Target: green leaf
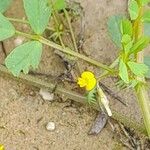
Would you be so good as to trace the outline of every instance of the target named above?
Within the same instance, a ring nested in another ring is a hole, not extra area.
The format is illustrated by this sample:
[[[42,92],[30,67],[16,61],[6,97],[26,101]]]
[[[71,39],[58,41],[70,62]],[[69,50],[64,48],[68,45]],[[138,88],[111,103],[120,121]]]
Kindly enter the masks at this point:
[[[12,1],[13,0],[0,0],[0,12],[3,13],[7,10],[10,5]]]
[[[138,2],[137,4],[136,0],[130,0],[129,3],[128,9],[130,16],[131,20],[135,20],[138,16],[139,10]]]
[[[141,77],[145,75],[146,74],[148,70],[148,66],[144,64],[140,63],[137,63],[135,62],[130,61],[127,63],[131,71],[136,75]]]
[[[53,2],[52,6],[54,9],[55,10],[61,10],[67,7],[66,6],[65,0],[52,0],[52,4]]]
[[[93,89],[89,91],[86,95],[88,103],[91,104],[95,104],[96,102],[96,91],[97,93],[96,88],[93,88]]]
[[[21,45],[16,48],[9,54],[5,60],[5,63],[8,69],[12,72],[14,76],[19,76],[20,73],[23,69],[23,71],[26,75],[29,71],[31,65],[35,70],[38,66],[41,58],[42,48],[42,44],[40,42],[36,41],[31,41],[26,43],[22,45]]]
[[[36,34],[42,34],[46,28],[48,24],[50,16],[51,16],[51,12],[50,7],[48,3],[48,0],[23,0],[24,4],[24,8],[30,24],[31,26],[31,27]]]
[[[142,19],[143,22],[150,22],[150,11],[145,11],[147,12],[144,12]]]
[[[150,23],[144,23],[144,35],[150,37]]]
[[[121,34],[120,27],[121,21],[123,17],[121,16],[113,16],[109,18],[108,23],[108,30],[109,34],[111,37],[113,42],[120,48],[123,47],[121,45],[121,41],[122,35]]]
[[[122,38],[121,42],[125,44],[129,43],[129,41],[130,43],[132,39],[130,38],[132,37],[127,34],[124,34],[122,37]]]
[[[143,6],[149,3],[150,1],[150,0],[141,0]]]
[[[126,83],[128,84],[129,83],[129,79],[127,67],[126,65],[122,59],[120,59],[119,68],[119,75],[122,80]]]
[[[122,35],[126,34],[132,36],[132,23],[127,19],[123,19],[121,22],[121,31]]]
[[[140,51],[147,47],[149,45],[150,39],[149,38],[144,36],[145,37],[141,37],[133,46],[130,52],[130,54],[134,53],[135,54]]]
[[[128,34],[124,34],[122,37],[122,42],[121,40],[123,47],[123,49],[127,55],[128,51],[129,52],[133,45],[133,42],[131,38]]]
[[[12,24],[11,24],[7,18],[5,18],[0,12],[0,41],[2,41],[13,36],[15,33],[15,29]]]
[[[148,72],[146,73],[146,77],[149,78],[150,78],[150,56],[145,56],[144,58],[144,62],[149,68]]]

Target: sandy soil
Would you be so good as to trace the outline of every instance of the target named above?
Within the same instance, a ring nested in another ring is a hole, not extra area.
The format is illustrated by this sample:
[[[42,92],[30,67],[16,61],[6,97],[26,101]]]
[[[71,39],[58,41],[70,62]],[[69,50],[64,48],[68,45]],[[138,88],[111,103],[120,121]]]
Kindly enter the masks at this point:
[[[1,101],[0,106],[0,143],[4,144],[7,150],[83,150],[95,150],[99,149],[110,150],[121,150],[125,149],[116,137],[109,124],[98,136],[90,136],[87,134],[95,117],[96,113],[88,108],[75,104],[73,106],[65,107],[70,105],[70,101],[61,101],[57,99],[56,101],[52,103],[44,100],[40,97],[38,90],[23,84],[14,81],[4,77],[0,77],[0,97]],[[85,13],[84,22],[85,20],[85,41],[83,47],[84,50],[87,54],[96,59],[109,64],[114,60],[118,52],[108,37],[106,25],[108,17],[114,14],[120,13],[125,14],[127,2],[126,0],[111,0],[113,1],[105,0],[78,0],[83,8]],[[116,110],[126,114],[130,117],[140,122],[141,122],[141,118],[135,97],[130,90],[121,92],[114,87],[113,79],[109,79],[103,82],[109,87],[118,92],[123,99],[129,105],[128,109],[114,100],[111,101],[112,105]],[[64,72],[65,68],[62,62],[62,60],[46,47],[43,51],[43,54],[39,69],[36,71],[57,76]],[[14,3],[6,14],[10,17],[24,18],[24,14],[21,0],[14,0]],[[14,38],[5,41],[5,47],[8,54],[14,46]],[[56,127],[55,131],[46,131],[46,124],[51,121],[55,123]],[[83,70],[87,68],[95,71],[97,75],[102,71],[92,67],[81,61]],[[17,28],[28,31],[26,25],[22,26],[17,24]],[[3,64],[4,57],[0,48],[0,60]],[[76,29],[78,33],[78,26]]]

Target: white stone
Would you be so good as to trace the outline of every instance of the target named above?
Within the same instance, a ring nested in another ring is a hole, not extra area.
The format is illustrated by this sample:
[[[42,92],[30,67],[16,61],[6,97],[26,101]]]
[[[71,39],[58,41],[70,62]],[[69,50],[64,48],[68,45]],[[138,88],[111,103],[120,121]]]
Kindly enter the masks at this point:
[[[50,122],[46,125],[46,129],[49,131],[51,131],[55,130],[55,123],[54,122]]]
[[[54,93],[51,93],[49,92],[45,89],[40,89],[39,93],[44,100],[53,101],[54,99]]]
[[[14,41],[15,46],[18,46],[22,44],[24,40],[25,39],[21,37],[17,37]]]

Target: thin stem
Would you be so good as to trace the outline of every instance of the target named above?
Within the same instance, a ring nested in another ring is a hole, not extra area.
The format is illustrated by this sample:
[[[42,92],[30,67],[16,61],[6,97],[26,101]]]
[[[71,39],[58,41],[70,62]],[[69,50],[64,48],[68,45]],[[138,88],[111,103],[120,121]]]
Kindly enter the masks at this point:
[[[106,71],[104,71],[97,79],[97,81],[99,81],[103,79],[105,77],[106,77],[111,74],[110,72]],[[117,65],[119,61],[119,57],[108,67],[113,68]]]
[[[143,77],[137,77],[137,79],[139,82],[142,82],[142,84],[140,83],[135,87],[135,90],[136,92],[139,105],[140,106],[144,121],[145,127],[146,127],[147,133],[150,139],[150,103],[148,93],[144,84],[143,83],[145,83],[145,78]],[[143,6],[142,8],[141,4],[139,0],[137,0],[138,3],[140,8],[139,13],[139,15],[137,19],[135,20],[134,25],[134,38],[135,42],[142,36],[143,32],[143,24],[140,19],[143,14]],[[139,52],[138,51],[136,58],[137,63],[143,63],[143,57],[144,59],[143,51]]]
[[[140,105],[143,117],[144,122],[147,132],[147,133],[150,139],[150,103],[147,90],[146,89],[145,85],[141,85],[139,84],[136,88],[137,97],[139,105]]]
[[[73,51],[69,48],[66,47],[64,48],[61,46],[57,44],[42,37],[38,37],[37,35],[31,35],[23,32],[17,31],[16,30],[16,34],[17,34],[21,35],[30,39],[37,40],[44,44],[59,50],[59,51],[69,54],[73,56],[81,59],[96,66],[108,71],[108,72],[112,72],[112,74],[115,70],[109,67],[108,66],[101,63],[95,60],[85,56],[77,52]]]
[[[59,31],[58,32],[59,24],[59,23],[55,14],[55,10],[53,13],[54,23],[55,21],[57,28],[58,33]],[[65,46],[60,34],[59,33],[58,37],[61,44],[64,49]]]
[[[75,51],[78,52],[79,52],[77,46],[76,40],[75,37],[71,23],[71,20],[67,11],[65,10],[67,9],[63,9],[66,19],[68,23],[69,28],[72,39],[73,44],[74,48]],[[79,63],[77,61],[77,66],[78,74],[81,74],[81,71]]]
[[[14,18],[7,17],[8,20],[11,21],[21,23],[25,24],[29,24],[30,23],[26,20]]]
[[[63,9],[64,13],[68,23],[71,35],[74,47],[76,52],[78,52],[77,44],[76,41],[75,37],[71,23],[70,18],[67,11],[65,10],[67,9]]]
[[[26,20],[14,18],[7,17],[8,20],[14,22],[16,22],[24,24],[28,24],[30,23]],[[55,29],[51,27],[47,26],[47,29],[53,31],[55,31]]]
[[[54,21],[57,27],[57,31],[59,35],[58,36],[60,42],[62,47],[65,48],[65,45],[63,41],[62,37],[59,33],[59,27],[60,25],[59,20],[57,16],[57,13],[54,9],[53,14]],[[80,71],[79,66],[77,61],[77,70],[80,75]],[[72,76],[74,79],[75,81],[76,77],[74,76],[74,72],[72,71],[71,71]]]

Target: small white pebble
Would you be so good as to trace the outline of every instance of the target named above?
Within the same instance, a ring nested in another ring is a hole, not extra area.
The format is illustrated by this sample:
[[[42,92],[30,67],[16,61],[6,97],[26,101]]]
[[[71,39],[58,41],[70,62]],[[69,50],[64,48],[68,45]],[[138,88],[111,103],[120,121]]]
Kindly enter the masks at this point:
[[[18,46],[22,44],[24,40],[25,39],[21,37],[17,37],[14,41],[15,46]]]
[[[51,131],[55,130],[55,123],[54,122],[50,122],[46,125],[46,129],[49,131]]]
[[[51,93],[49,92],[45,89],[40,89],[39,93],[44,100],[53,101],[54,99],[54,93]]]
[[[64,116],[67,114],[64,112],[61,114]]]

